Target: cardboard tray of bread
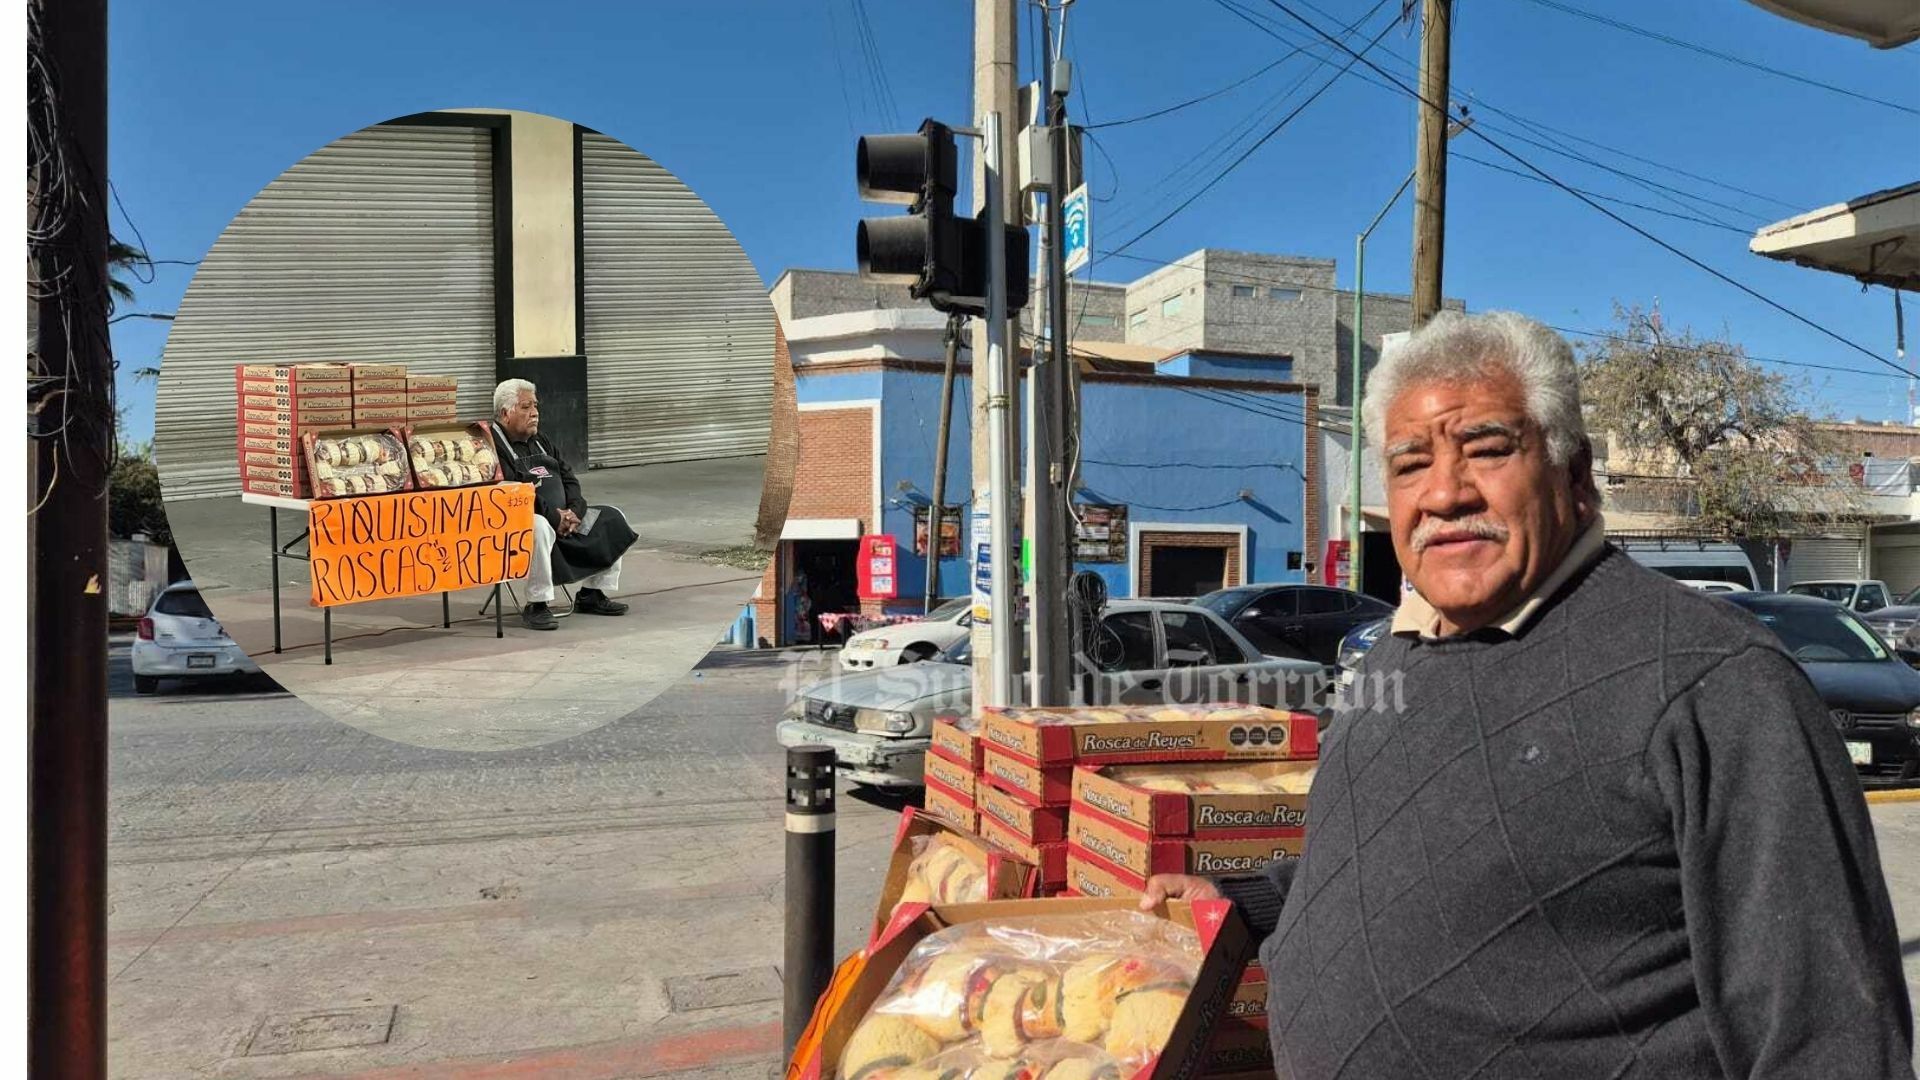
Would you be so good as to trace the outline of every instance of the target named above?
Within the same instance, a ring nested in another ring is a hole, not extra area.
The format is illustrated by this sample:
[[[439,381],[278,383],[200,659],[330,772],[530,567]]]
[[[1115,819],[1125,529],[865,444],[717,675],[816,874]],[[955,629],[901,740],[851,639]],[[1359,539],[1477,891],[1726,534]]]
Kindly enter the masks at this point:
[[[1036,883],[1033,868],[940,817],[909,807],[902,812],[887,873],[883,881],[870,939],[877,938],[901,904],[958,903],[1033,896]]]
[[[1205,705],[999,708],[982,709],[981,739],[1040,767],[1067,764],[1194,761],[1238,759],[1261,760],[1310,759],[1318,756],[1318,721],[1311,715],[1236,704]]]
[[[791,1074],[806,1080],[917,1080],[942,1077],[1048,1080],[1166,1080],[1198,1076],[1210,1058],[1213,1030],[1229,1006],[1253,946],[1237,913],[1227,901],[1173,902],[1147,914],[1131,900],[1052,899],[902,907],[877,939],[845,992],[831,995],[832,1016],[816,1017],[817,1041],[807,1040]]]
[[[1318,763],[1309,761],[1211,763],[1180,765],[1080,766],[1073,776],[1073,800],[1150,834],[1166,837],[1264,835],[1278,829],[1304,829],[1308,796]]]
[[[411,490],[415,484],[406,453],[404,437],[400,431],[389,429],[351,429],[326,431],[308,431],[303,437],[313,498],[324,499],[363,495],[390,494]]]
[[[409,428],[405,433],[410,461],[418,486],[424,489],[453,488],[498,482],[501,472],[491,426],[486,420],[468,424],[422,425]]]

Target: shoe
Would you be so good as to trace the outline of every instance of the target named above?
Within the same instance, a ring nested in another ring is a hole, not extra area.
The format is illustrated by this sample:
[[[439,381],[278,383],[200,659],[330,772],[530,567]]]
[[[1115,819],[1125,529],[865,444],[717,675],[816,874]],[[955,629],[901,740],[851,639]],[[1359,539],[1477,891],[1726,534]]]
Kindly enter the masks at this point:
[[[522,612],[522,620],[529,629],[544,631],[558,630],[558,623],[545,602],[535,602],[527,605]]]
[[[576,613],[584,613],[608,616],[622,616],[630,609],[628,604],[613,600],[597,589],[582,589],[575,598],[573,609]]]

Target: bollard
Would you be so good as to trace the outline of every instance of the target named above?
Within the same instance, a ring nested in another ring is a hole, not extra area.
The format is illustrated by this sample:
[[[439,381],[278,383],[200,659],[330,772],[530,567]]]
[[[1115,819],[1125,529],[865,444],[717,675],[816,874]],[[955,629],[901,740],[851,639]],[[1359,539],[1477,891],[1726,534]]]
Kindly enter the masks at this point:
[[[819,745],[788,748],[785,811],[786,846],[785,880],[786,888],[783,1041],[785,1059],[790,1060],[796,1043],[810,1022],[815,1005],[828,986],[833,972],[835,867],[835,755],[833,749]]]

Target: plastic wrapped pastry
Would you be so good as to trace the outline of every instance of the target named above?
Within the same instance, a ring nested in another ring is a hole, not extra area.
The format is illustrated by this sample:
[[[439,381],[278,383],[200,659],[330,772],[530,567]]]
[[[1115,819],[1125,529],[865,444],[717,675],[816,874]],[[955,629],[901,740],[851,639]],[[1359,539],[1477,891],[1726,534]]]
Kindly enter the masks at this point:
[[[499,478],[499,467],[489,424],[482,421],[470,425],[414,429],[408,436],[407,449],[415,475],[422,488],[435,489],[496,482]]]
[[[1083,914],[1029,916],[963,924],[928,936],[913,949],[847,1043],[840,1062],[840,1080],[892,1080],[899,1077],[957,1080],[1114,1080],[1133,1074],[1161,1051],[1191,989],[1201,958],[1198,937],[1192,930],[1145,913],[1123,910]]]
[[[351,496],[395,493],[413,488],[413,479],[407,465],[404,446],[399,434],[389,431],[377,432],[358,431],[354,432],[309,432],[304,437],[314,496],[320,499]]]
[[[977,902],[988,898],[986,861],[978,851],[949,836],[916,837],[913,842],[916,853],[908,868],[907,880],[899,901],[938,904]]]

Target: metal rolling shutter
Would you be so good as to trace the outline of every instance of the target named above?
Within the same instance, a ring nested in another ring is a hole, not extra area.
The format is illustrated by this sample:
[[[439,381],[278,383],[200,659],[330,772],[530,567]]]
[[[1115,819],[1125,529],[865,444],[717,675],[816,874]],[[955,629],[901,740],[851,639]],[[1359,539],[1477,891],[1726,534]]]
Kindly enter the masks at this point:
[[[1858,537],[1828,537],[1793,538],[1782,586],[1794,582],[1860,578],[1863,572],[1863,540]]]
[[[240,362],[355,361],[405,362],[414,372],[458,377],[460,414],[476,419],[489,415],[495,371],[492,156],[489,131],[476,128],[384,126],[352,134],[309,155],[267,186],[233,219],[204,259],[182,303],[164,351],[156,403],[155,448],[167,499],[223,496],[238,493],[233,365]]]
[[[594,467],[764,454],[767,448],[773,392],[774,314],[764,284],[732,234],[698,196],[653,161],[612,138],[588,133],[582,141],[585,331],[588,372],[589,454]]]
[[[1872,577],[1885,582],[1894,595],[1890,598],[1896,601],[1920,585],[1920,537],[1908,536],[1891,536],[1876,540],[1872,553]]]

